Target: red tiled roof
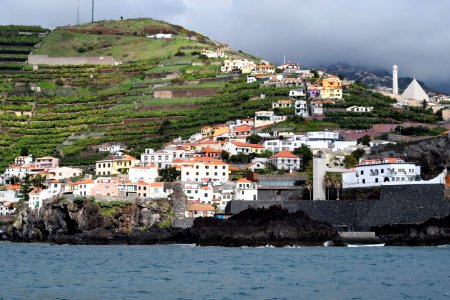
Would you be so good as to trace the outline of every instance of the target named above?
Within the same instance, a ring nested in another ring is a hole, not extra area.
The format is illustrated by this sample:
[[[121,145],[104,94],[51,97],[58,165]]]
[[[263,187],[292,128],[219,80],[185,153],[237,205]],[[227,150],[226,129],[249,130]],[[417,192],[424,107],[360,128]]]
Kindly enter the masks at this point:
[[[242,178],[236,181],[238,183],[252,183],[252,181],[246,179],[246,178]]]
[[[270,157],[271,158],[298,158],[298,156],[297,156],[292,153],[288,151],[282,151]]]
[[[188,210],[193,211],[213,211],[215,210],[213,206],[208,204],[193,204],[188,207]]]
[[[233,142],[231,143],[238,147],[243,147],[254,148],[258,148],[263,149],[264,147],[264,146],[257,144],[251,144],[240,142]]]

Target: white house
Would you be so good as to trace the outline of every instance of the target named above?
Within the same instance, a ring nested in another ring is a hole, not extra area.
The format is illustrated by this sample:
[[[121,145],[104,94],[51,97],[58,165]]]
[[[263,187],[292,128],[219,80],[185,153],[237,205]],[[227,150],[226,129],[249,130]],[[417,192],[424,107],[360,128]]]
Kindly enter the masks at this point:
[[[172,163],[174,156],[174,154],[170,152],[162,150],[155,151],[154,149],[145,149],[145,151],[141,156],[141,163],[145,165],[150,164],[155,164],[160,168],[165,168],[169,167]]]
[[[384,158],[382,159],[372,159],[363,161],[350,172],[344,173],[342,175],[342,188],[353,188],[372,187],[384,185],[424,184],[437,183],[443,184],[445,181],[445,175],[444,173],[433,179],[428,181],[420,181],[421,168],[413,163],[406,162],[402,159],[398,158]]]
[[[206,204],[200,204],[194,203],[196,204],[189,205],[185,213],[185,217],[197,218],[198,217],[213,217],[215,213],[215,209],[212,205]]]
[[[282,151],[274,155],[269,158],[269,162],[276,166],[278,170],[279,169],[287,170],[287,171],[291,172],[300,170],[301,166],[301,161],[300,157],[297,156],[290,152],[286,151]]]
[[[223,147],[223,151],[224,150],[230,153],[230,155],[236,155],[240,153],[247,154],[256,153],[260,153],[264,150],[264,146],[257,144],[251,144],[240,142],[226,142]]]
[[[285,121],[287,118],[287,116],[278,116],[272,111],[259,111],[255,112],[255,126],[256,128],[273,124]]]
[[[148,38],[157,39],[171,39],[173,35],[174,34],[169,34],[160,33],[153,35],[149,35]]]
[[[34,210],[34,209],[38,209],[43,205],[43,201],[47,200],[51,198],[51,194],[45,189],[41,190],[34,190],[29,193],[29,196],[28,207]]]
[[[272,108],[289,108],[293,106],[293,100],[289,99],[282,99],[274,102],[272,102]]]
[[[33,158],[30,154],[29,156],[20,156],[15,158],[15,162],[14,164],[18,166],[28,165],[33,163]]]
[[[349,112],[371,112],[373,111],[373,107],[356,106],[353,106],[346,108],[346,111]]]
[[[88,178],[83,180],[75,182],[73,185],[73,195],[78,196],[90,196],[92,195],[92,191],[94,187],[94,180],[90,178]]]
[[[296,100],[295,103],[295,115],[304,117],[308,117],[309,115],[307,102],[304,100]]]
[[[227,58],[227,57],[224,52],[220,49],[212,50],[206,49],[202,49],[201,54],[207,56],[209,58]]]
[[[18,203],[13,203],[9,201],[0,199],[0,216],[11,215],[15,213],[16,209],[16,204]]]
[[[127,147],[126,146],[120,143],[105,143],[97,147],[99,152],[108,152],[113,155],[117,153],[123,153],[121,152],[127,149]]]
[[[128,173],[129,179],[132,182],[144,181],[150,183],[155,182],[158,176],[158,168],[156,164],[147,164],[147,166],[135,166],[130,168]]]
[[[255,68],[255,63],[246,59],[237,59],[233,60],[225,60],[222,67],[221,68],[221,72],[226,73],[227,73],[235,71],[240,71],[243,73],[251,73]]]
[[[257,199],[257,184],[244,178],[241,178],[243,179],[239,179],[236,183],[235,192],[235,199],[237,200],[250,201],[256,201]]]
[[[198,184],[185,184],[183,190],[186,195],[188,199],[188,200],[198,202],[204,204],[210,204],[213,202],[214,198],[214,194],[213,187],[209,186],[202,186]]]
[[[308,132],[307,134],[307,137],[309,141],[330,141],[334,142],[335,141],[340,140],[340,136],[338,132],[334,132],[326,130],[323,131],[312,132]]]
[[[223,183],[228,181],[229,168],[228,164],[218,159],[203,157],[195,157],[187,161],[181,163],[181,181],[186,182],[201,182],[206,183],[211,182],[217,184]]]
[[[289,92],[289,97],[292,99],[304,99],[306,96],[305,92],[303,88],[297,88],[299,89],[291,90]]]

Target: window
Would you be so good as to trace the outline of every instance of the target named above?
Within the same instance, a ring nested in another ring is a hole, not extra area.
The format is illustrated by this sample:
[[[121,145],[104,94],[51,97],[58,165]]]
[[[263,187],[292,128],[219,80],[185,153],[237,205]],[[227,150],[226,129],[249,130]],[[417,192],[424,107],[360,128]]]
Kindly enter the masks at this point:
[[[364,171],[362,169],[360,174],[363,175],[364,175]],[[363,181],[363,183],[364,183],[364,182]]]
[[[365,184],[365,179],[362,179],[362,183]]]

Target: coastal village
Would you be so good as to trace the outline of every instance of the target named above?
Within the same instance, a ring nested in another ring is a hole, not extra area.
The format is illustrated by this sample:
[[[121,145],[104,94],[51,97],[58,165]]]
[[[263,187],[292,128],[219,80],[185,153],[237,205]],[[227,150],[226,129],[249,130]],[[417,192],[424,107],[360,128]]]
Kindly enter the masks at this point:
[[[289,88],[285,98],[273,101],[271,110],[258,111],[246,118],[229,120],[221,124],[204,124],[201,130],[186,139],[180,137],[164,144],[161,149],[147,149],[138,157],[131,156],[126,142],[118,141],[95,146],[94,151],[109,155],[89,168],[76,166],[60,166],[58,158],[50,156],[34,157],[33,153],[16,157],[0,178],[0,215],[13,215],[20,201],[24,200],[29,209],[37,211],[48,201],[61,198],[72,199],[93,197],[97,201],[142,201],[164,199],[171,199],[176,184],[181,184],[186,199],[184,218],[209,217],[226,218],[226,209],[229,201],[300,200],[340,200],[345,189],[378,187],[384,185],[427,184],[450,184],[445,170],[437,176],[428,180],[422,179],[421,167],[408,161],[408,157],[389,157],[367,158],[372,148],[395,142],[381,138],[394,130],[395,126],[374,125],[371,130],[346,130],[331,128],[318,131],[297,132],[276,125],[291,120],[322,120],[326,110],[333,110],[334,105],[345,103],[347,89],[354,82],[317,70],[302,68],[299,63],[285,62],[277,67],[264,60],[255,61],[239,58],[229,58],[222,49],[202,49],[201,55],[215,59],[222,59],[221,73],[245,76],[247,84]],[[443,119],[448,121],[450,117],[445,96],[439,95],[428,96],[415,78],[403,93],[399,95],[397,79],[398,67],[393,66],[393,87],[380,92],[394,100],[392,106],[428,107],[436,111],[443,108]],[[354,114],[366,114],[373,111],[373,106],[358,106],[352,105],[337,110]],[[262,94],[247,101],[264,99],[268,95]],[[164,34],[153,39],[170,38]],[[448,135],[448,131],[443,131],[442,136]]]

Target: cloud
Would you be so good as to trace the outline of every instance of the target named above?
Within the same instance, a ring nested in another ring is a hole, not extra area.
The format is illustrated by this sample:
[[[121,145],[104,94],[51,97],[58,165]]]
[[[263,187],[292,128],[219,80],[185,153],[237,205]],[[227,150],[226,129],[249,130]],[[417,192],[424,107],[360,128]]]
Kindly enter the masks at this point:
[[[235,48],[249,51],[275,62],[280,62],[284,55],[291,61],[299,61],[302,65],[311,66],[338,63],[346,63],[390,70],[393,64],[399,65],[401,76],[411,76],[415,74],[418,79],[428,81],[450,81],[450,56],[447,52],[450,47],[450,20],[447,15],[450,10],[450,1],[442,0],[374,0],[368,1],[352,0],[196,0],[96,0],[95,13],[96,19],[117,19],[121,16],[126,18],[139,17],[160,18],[200,32],[220,41],[230,43]],[[76,0],[1,0],[0,22],[4,24],[41,24],[45,26],[72,24],[76,22]],[[91,0],[80,0],[80,13],[82,22],[89,22]]]

